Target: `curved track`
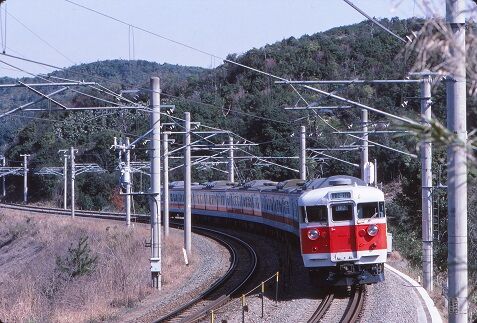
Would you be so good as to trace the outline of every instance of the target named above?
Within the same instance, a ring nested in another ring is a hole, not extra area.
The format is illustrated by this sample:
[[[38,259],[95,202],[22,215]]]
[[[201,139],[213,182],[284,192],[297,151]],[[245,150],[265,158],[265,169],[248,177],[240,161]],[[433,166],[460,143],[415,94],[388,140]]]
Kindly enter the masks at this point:
[[[334,295],[334,293],[330,292],[328,292],[319,305],[315,311],[312,316],[308,321],[308,323],[315,323],[320,322],[320,321],[326,313],[330,307],[333,301]]]
[[[156,322],[194,322],[204,317],[212,310],[228,302],[234,294],[238,292],[251,278],[256,270],[258,262],[258,258],[254,249],[246,242],[234,236],[215,230],[209,228],[194,226],[193,231],[197,233],[208,237],[220,243],[226,247],[231,254],[231,265],[226,274],[204,291],[187,303],[155,321]],[[0,208],[4,208],[15,210],[38,212],[49,214],[69,216],[72,211],[63,209],[21,205],[17,204],[0,204]],[[79,217],[87,217],[105,219],[119,221],[124,221],[125,217],[123,213],[88,211],[82,211],[78,210],[74,213]],[[139,222],[143,223],[148,222],[149,218],[147,215],[136,214],[132,218]],[[171,224],[177,227],[182,227],[181,223],[172,221]]]
[[[234,236],[218,231],[202,227],[194,227],[194,231],[197,231],[228,246],[232,256],[232,265],[228,272],[218,281],[208,289],[183,306],[156,321],[157,322],[194,322],[199,320],[208,315],[210,311],[221,306],[229,301],[233,295],[239,291],[251,278],[256,271],[258,260],[257,254],[249,244]]]
[[[349,298],[348,304],[344,313],[339,321],[341,323],[355,322],[359,321],[359,317],[363,309],[365,299],[366,289],[365,285],[358,286],[353,286],[351,289],[351,294]],[[328,291],[326,295],[322,300],[315,311],[312,316],[308,321],[308,323],[316,323],[321,321],[332,305],[335,295],[333,291]]]

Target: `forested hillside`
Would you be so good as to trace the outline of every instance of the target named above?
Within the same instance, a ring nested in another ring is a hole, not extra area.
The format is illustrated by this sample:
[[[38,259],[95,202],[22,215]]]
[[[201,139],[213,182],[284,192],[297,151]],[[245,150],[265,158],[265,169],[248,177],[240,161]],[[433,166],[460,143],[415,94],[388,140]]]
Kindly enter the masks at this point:
[[[55,76],[96,81],[116,91],[123,89],[148,88],[149,76],[161,76],[162,102],[176,105],[175,116],[182,117],[184,111],[190,111],[193,120],[210,126],[231,130],[248,139],[260,144],[252,153],[265,156],[297,156],[297,133],[300,125],[305,125],[309,134],[307,145],[323,148],[358,142],[342,135],[334,134],[335,130],[359,130],[360,111],[356,109],[339,111],[301,112],[286,111],[283,107],[304,106],[304,102],[291,86],[275,84],[273,77],[227,63],[208,70],[197,68],[163,65],[141,61],[106,61],[72,67],[66,71],[56,72]],[[326,32],[309,35],[296,39],[292,37],[239,55],[231,54],[228,59],[288,79],[312,80],[349,79],[401,79],[408,76],[415,57],[390,35],[368,22],[363,22],[355,25],[335,28]],[[62,165],[56,150],[74,146],[79,149],[78,161],[97,162],[112,173],[117,165],[113,151],[109,149],[114,136],[138,136],[148,129],[148,115],[142,111],[90,112],[44,113],[41,120],[28,123],[11,142],[6,154],[8,160],[19,160],[19,153],[31,153],[31,167]],[[378,160],[378,180],[386,185],[393,184],[395,200],[387,204],[397,243],[417,265],[420,261],[420,167],[418,159],[373,145],[370,149],[370,158]],[[322,89],[394,114],[419,120],[419,87],[415,85],[356,85],[322,86]],[[83,175],[78,178],[78,201],[80,207],[101,209],[114,207],[118,173],[100,175]],[[30,192],[33,200],[61,200],[62,185],[60,179],[32,176]],[[292,172],[274,167],[260,168],[247,161],[239,165],[239,178],[243,180],[254,178],[281,180],[297,176]],[[469,175],[470,187],[469,202],[471,266],[476,267],[477,216],[475,211],[477,203],[475,172]],[[369,138],[396,149],[417,154],[418,136],[388,134]],[[342,173],[358,176],[357,169],[342,163],[327,161],[321,164],[308,162],[309,176],[327,176]],[[438,120],[445,123],[445,95],[443,83],[435,83],[433,87],[433,113]],[[395,32],[404,36],[419,28],[421,21],[413,20],[386,19],[381,22]],[[444,270],[446,261],[446,218],[441,216],[437,257],[437,265]],[[434,149],[434,174],[440,174],[441,182],[445,183],[446,148],[435,144]],[[312,105],[338,105],[341,103],[298,87],[301,96]],[[72,106],[105,105],[85,96],[68,94],[60,99]],[[476,128],[477,113],[475,98],[468,98],[468,129]],[[370,120],[378,123],[378,128],[399,129],[403,126],[375,114],[370,114]],[[222,178],[220,173],[194,170],[194,181]],[[8,93],[6,100],[11,105],[23,103],[29,98],[17,91]],[[352,162],[359,162],[359,153],[354,152],[339,152],[339,157]],[[9,199],[19,198],[21,185],[9,185]],[[129,99],[147,104],[147,91]],[[144,161],[147,157],[144,150],[137,150],[132,157]],[[439,207],[441,215],[446,214],[445,197]],[[181,171],[171,173],[171,180],[181,179]],[[0,92],[4,99],[6,92]],[[143,187],[148,185],[145,178]],[[8,134],[3,137],[10,140]]]
[[[63,71],[59,71],[46,75],[41,78],[23,78],[19,80],[5,77],[0,79],[0,84],[13,84],[19,81],[24,83],[35,82],[45,83],[67,81],[68,79],[91,82],[97,82],[117,92],[124,89],[130,89],[145,85],[153,74],[160,75],[165,85],[166,89],[173,84],[180,89],[186,85],[188,79],[197,77],[207,71],[201,68],[166,64],[161,65],[153,62],[141,61],[110,60],[74,66]],[[32,101],[37,100],[40,96],[22,87],[15,88],[0,88],[0,114]],[[0,153],[6,144],[10,144],[17,134],[19,130],[30,122],[32,116],[39,116],[25,112],[15,114],[15,116],[7,118],[0,129]],[[54,96],[54,99],[73,107],[83,103],[76,93],[69,91]],[[35,108],[52,107],[45,102],[35,104]],[[41,89],[45,94],[53,91],[51,87]],[[75,90],[83,91],[84,88],[79,87]],[[90,90],[85,92],[93,94]]]

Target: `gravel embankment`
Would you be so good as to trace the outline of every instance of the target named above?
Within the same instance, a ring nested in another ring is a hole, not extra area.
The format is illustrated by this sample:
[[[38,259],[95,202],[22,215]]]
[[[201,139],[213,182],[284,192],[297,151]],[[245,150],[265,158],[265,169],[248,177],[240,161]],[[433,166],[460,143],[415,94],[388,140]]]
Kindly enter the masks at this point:
[[[245,299],[249,309],[245,314],[245,322],[307,322],[321,301],[324,292],[312,287],[306,270],[303,266],[301,257],[296,246],[289,248],[291,266],[286,266],[286,244],[275,240],[270,237],[250,233],[238,232],[239,236],[254,246],[259,256],[259,272],[258,277],[268,277],[278,270],[280,271],[280,279],[278,303],[275,305],[275,284],[271,281],[267,286],[264,301],[264,318],[261,317],[261,300],[256,291]],[[391,272],[386,271],[386,282],[368,286],[361,322],[426,322],[427,318],[421,300],[413,288],[408,286],[406,282]],[[225,319],[229,322],[242,322],[242,311],[240,298],[236,299],[217,313],[215,322],[219,322]],[[346,292],[342,291],[335,299],[329,311],[322,322],[338,322],[348,303]],[[253,286],[248,286],[244,292],[248,292],[252,287],[259,285],[260,281],[255,281]],[[206,322],[211,318],[207,318],[202,321]]]
[[[312,286],[296,245],[286,248],[290,243],[280,242],[262,234],[230,230],[226,232],[238,235],[255,248],[259,258],[259,268],[255,279],[243,290],[245,294],[260,284],[261,280],[265,279],[280,271],[278,302],[275,304],[275,278],[267,283],[264,300],[264,318],[261,317],[261,301],[258,288],[245,298],[248,310],[245,314],[245,322],[307,322],[321,301],[324,292]],[[193,274],[186,277],[181,281],[177,281],[162,292],[152,296],[140,305],[140,308],[114,320],[132,322],[149,322],[158,317],[159,313],[164,314],[186,301],[186,297],[191,297],[203,289],[228,269],[229,256],[225,249],[207,238],[194,235],[194,244],[197,267]],[[369,285],[361,322],[426,322],[427,318],[421,301],[416,292],[403,280],[387,270],[385,283]],[[237,297],[228,304],[216,312],[215,321],[242,322],[241,298]],[[322,322],[338,322],[348,302],[346,297],[339,295]],[[202,322],[209,322],[211,317],[207,317]]]
[[[245,322],[306,322],[320,302],[321,293],[311,286],[307,273],[303,267],[301,256],[297,251],[299,246],[290,246],[287,251],[287,243],[277,241],[273,238],[262,234],[255,234],[229,230],[229,233],[238,235],[242,239],[251,244],[257,252],[259,258],[258,271],[253,282],[248,285],[242,293],[246,293],[260,284],[262,280],[270,277],[278,271],[280,272],[279,281],[278,304],[275,303],[275,292],[276,282],[275,278],[266,284],[264,302],[264,317],[261,319],[261,301],[258,288],[245,299],[249,309],[245,314]],[[215,321],[220,322],[225,319],[229,322],[242,322],[242,314],[240,298],[236,297],[233,301],[217,312]],[[208,322],[209,317],[202,322]],[[287,252],[289,256],[289,260],[287,260]]]
[[[412,286],[394,273],[385,270],[386,280],[384,284],[375,284],[368,287],[368,295],[362,317],[362,322],[428,322],[429,320],[425,310],[421,299]]]

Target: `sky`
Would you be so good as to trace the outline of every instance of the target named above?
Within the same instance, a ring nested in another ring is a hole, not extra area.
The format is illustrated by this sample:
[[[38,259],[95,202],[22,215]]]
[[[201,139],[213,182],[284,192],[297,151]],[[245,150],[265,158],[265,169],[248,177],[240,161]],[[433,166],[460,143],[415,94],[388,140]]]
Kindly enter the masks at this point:
[[[206,67],[216,67],[223,62],[218,58],[214,58],[210,54],[223,58],[232,53],[242,53],[254,47],[258,48],[292,36],[296,37],[327,30],[334,27],[356,23],[367,19],[342,0],[100,0],[72,0],[79,4],[102,12],[136,26],[199,49],[209,54],[201,53],[154,36],[86,10],[64,0],[8,0],[1,6],[2,12],[1,45],[7,54],[15,55],[61,67],[110,59],[143,59],[155,62]],[[423,16],[418,0],[353,0],[353,3],[372,16],[379,18]],[[0,55],[0,60],[34,74],[51,72],[53,69],[13,59]],[[0,76],[22,77],[28,75],[0,62]]]

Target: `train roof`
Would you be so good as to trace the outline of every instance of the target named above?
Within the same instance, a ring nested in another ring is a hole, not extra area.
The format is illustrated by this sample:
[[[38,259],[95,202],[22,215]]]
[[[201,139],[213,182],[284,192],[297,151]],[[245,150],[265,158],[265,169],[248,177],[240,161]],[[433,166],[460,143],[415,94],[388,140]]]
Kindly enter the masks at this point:
[[[344,175],[336,175],[331,177],[323,178],[318,178],[307,181],[304,185],[304,189],[308,190],[312,189],[316,189],[325,187],[336,186],[350,185],[363,186],[367,186],[367,184],[362,180],[358,178],[352,176]]]
[[[237,185],[236,183],[227,181],[225,180],[220,180],[216,181],[210,181],[202,184],[205,190],[206,189],[222,190],[226,190],[231,188]]]
[[[184,188],[184,181],[174,181],[169,183],[169,188],[177,189],[180,188]],[[192,182],[191,185],[193,189],[198,188],[203,186],[197,182]]]
[[[241,189],[257,191],[266,190],[270,189],[276,186],[277,182],[276,182],[269,180],[252,180],[242,185],[237,187],[237,189]]]
[[[366,185],[363,181],[357,178],[349,176],[335,176],[328,178],[324,178],[320,181],[314,180],[312,185],[307,186],[307,190],[303,192],[298,201],[299,205],[314,205],[325,204],[330,200],[336,199],[337,201],[341,200],[344,201],[352,199],[359,203],[375,201],[384,201],[384,195],[382,191],[375,187]],[[348,197],[333,197],[332,193],[342,193],[345,192],[349,192],[352,194]]]

